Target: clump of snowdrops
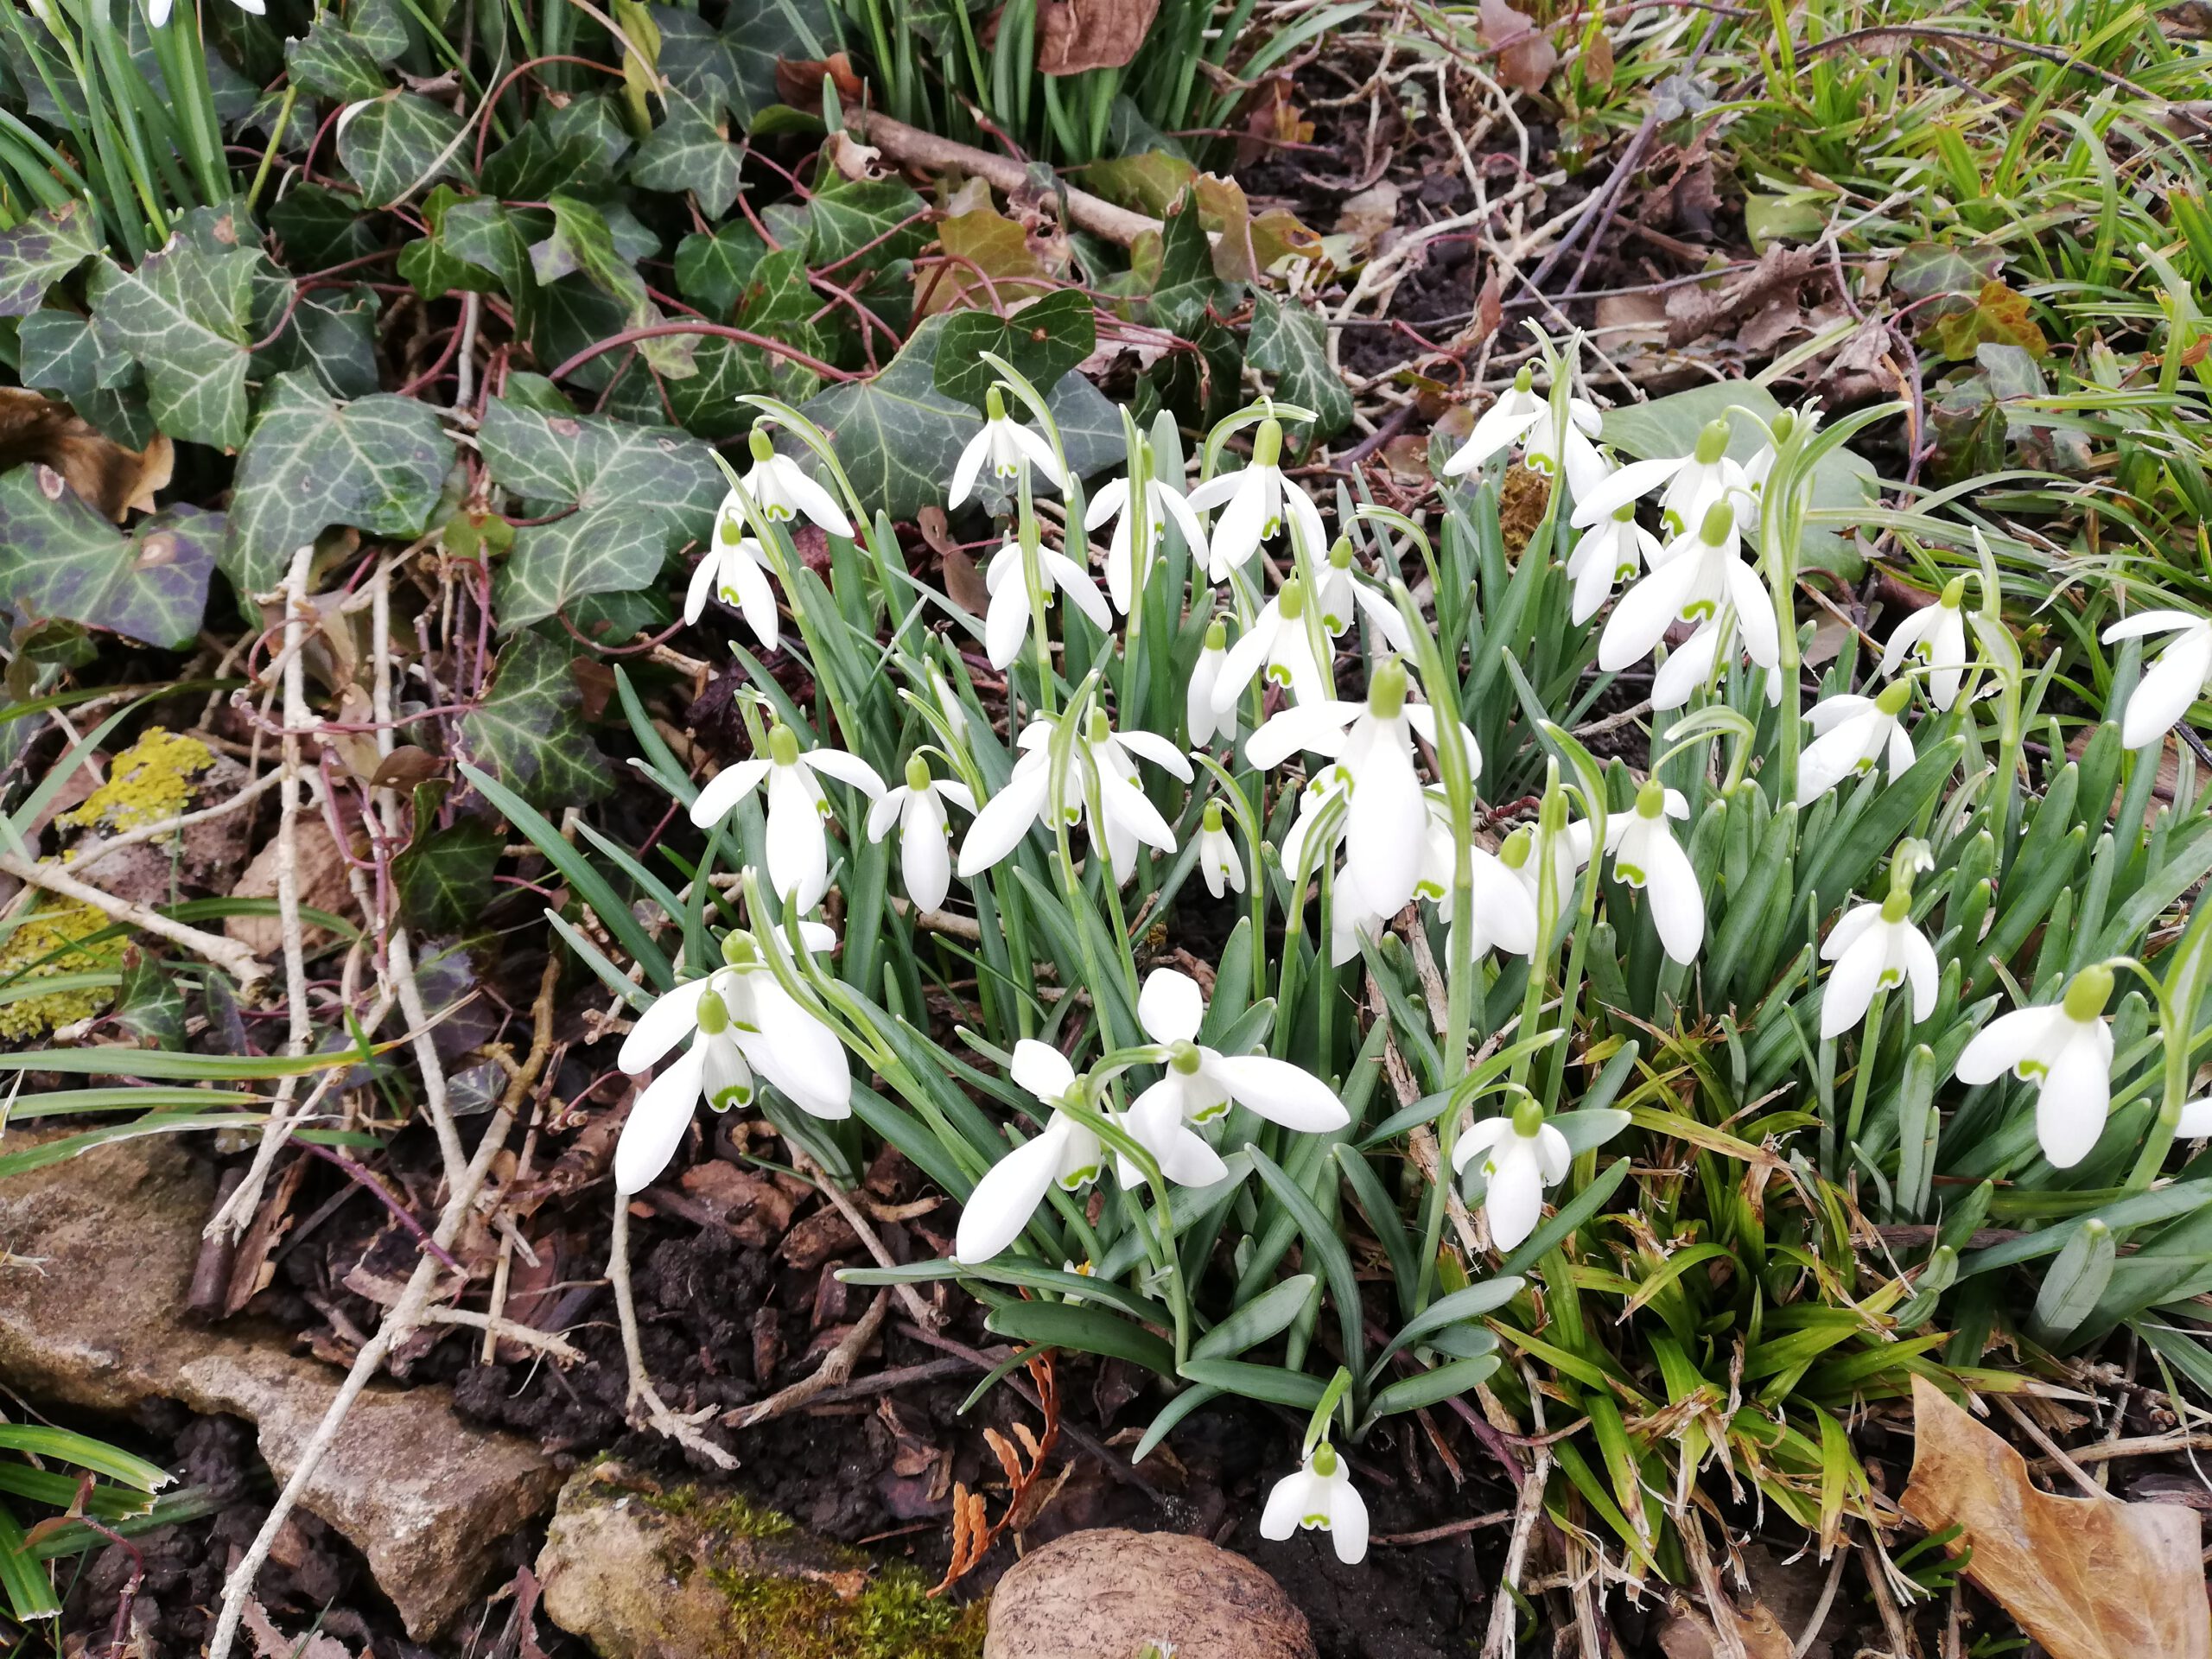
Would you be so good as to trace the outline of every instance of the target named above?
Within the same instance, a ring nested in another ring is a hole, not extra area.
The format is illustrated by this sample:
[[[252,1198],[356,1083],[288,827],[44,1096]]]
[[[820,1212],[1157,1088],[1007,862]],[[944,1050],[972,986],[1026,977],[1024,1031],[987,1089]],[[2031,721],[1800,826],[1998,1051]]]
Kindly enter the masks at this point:
[[[1121,1358],[1158,1383],[1139,1456],[1221,1395],[1288,1408],[1310,1425],[1262,1518],[1267,1536],[1325,1527],[1346,1561],[1366,1549],[1359,1448],[1393,1417],[1427,1411],[1554,1437],[1541,1497],[1580,1536],[1614,1535],[1630,1573],[1680,1576],[1701,1471],[1777,1506],[1832,1545],[1871,1499],[1842,1420],[1919,1374],[1986,1389],[2018,1386],[1981,1358],[2001,1334],[2031,1369],[2129,1325],[2160,1361],[2208,1381],[2187,1299],[2207,1288],[2212,1179],[2176,1149],[2212,1125],[2187,1096],[2203,1046],[2208,927],[2185,908],[2212,858],[2190,753],[2161,781],[2160,749],[2212,670],[2212,627],[2143,589],[2094,596],[2115,641],[2107,718],[2050,709],[2063,652],[2031,664],[1997,607],[1994,557],[1975,531],[1902,508],[1858,513],[1955,576],[1876,641],[1800,582],[1817,474],[1886,407],[1833,423],[1749,398],[1664,455],[1624,462],[1548,342],[1461,443],[1436,442],[1442,510],[1423,523],[1287,464],[1301,410],[1261,401],[1206,433],[1193,465],[1172,423],[1126,424],[1126,471],[1095,493],[1071,474],[1043,398],[1008,365],[946,493],[996,524],[980,618],[911,573],[889,523],[865,513],[824,435],[770,399],[690,589],[692,616],[716,600],[741,664],[751,754],[695,786],[621,682],[646,780],[685,804],[705,843],[678,888],[601,836],[590,860],[507,799],[637,964],[641,989],[563,916],[555,925],[636,1014],[620,1064],[642,1078],[616,1163],[624,1196],[657,1178],[706,1107],[758,1110],[835,1178],[851,1179],[880,1140],[898,1147],[960,1205],[946,1257],[848,1275],[864,1283],[958,1279],[1020,1357],[1045,1347]],[[1499,486],[1514,466],[1548,482],[1542,520],[1519,548],[1500,531]],[[796,706],[750,653],[779,646],[804,659],[816,695]],[[827,581],[796,556],[801,522],[829,537]],[[2171,636],[2146,672],[2141,639]]]

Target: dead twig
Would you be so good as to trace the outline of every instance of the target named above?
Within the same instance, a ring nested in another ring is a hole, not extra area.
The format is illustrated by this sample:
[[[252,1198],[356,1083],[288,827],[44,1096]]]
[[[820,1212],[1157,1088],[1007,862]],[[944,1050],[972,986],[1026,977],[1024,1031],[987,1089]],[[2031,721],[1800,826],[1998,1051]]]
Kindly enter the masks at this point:
[[[801,1408],[826,1392],[848,1382],[861,1357],[880,1333],[889,1303],[889,1293],[879,1292],[866,1312],[809,1376],[746,1408],[728,1414],[723,1420],[739,1429],[749,1428]]]
[[[249,991],[268,977],[270,971],[243,943],[175,922],[144,906],[115,897],[55,867],[28,861],[12,853],[0,852],[0,873],[73,902],[92,906],[113,918],[193,953],[220,968],[235,980],[242,992]]]

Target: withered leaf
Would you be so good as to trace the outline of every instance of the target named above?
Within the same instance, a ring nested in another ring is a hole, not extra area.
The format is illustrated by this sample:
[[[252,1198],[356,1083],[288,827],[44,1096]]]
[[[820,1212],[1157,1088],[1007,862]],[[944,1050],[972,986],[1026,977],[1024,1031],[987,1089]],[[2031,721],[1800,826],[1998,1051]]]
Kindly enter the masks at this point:
[[[1916,1446],[1910,1481],[1900,1501],[1904,1511],[1931,1531],[1960,1525],[1959,1547],[1972,1552],[1966,1573],[2056,1659],[2212,1659],[2212,1608],[2207,1608],[2198,1518],[2187,1507],[2055,1496],[2033,1486],[2021,1455],[1923,1378],[1913,1384]]]
[[[1496,52],[1500,79],[1513,89],[1526,92],[1541,91],[1558,61],[1558,51],[1546,34],[1537,29],[1529,16],[1516,10],[1507,0],[1481,0],[1477,32],[1484,43]]]
[[[1037,70],[1046,76],[1067,76],[1091,69],[1122,67],[1130,62],[1143,42],[1157,12],[1159,0],[1042,0],[1037,8]]]

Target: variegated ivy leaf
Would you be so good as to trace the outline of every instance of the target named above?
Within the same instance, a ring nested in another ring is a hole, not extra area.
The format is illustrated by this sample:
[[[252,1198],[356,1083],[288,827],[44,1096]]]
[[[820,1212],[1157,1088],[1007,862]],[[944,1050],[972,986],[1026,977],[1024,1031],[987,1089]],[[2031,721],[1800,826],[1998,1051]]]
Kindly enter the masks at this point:
[[[982,359],[987,352],[1009,361],[1023,376],[1039,386],[1053,385],[1090,355],[1096,343],[1096,310],[1088,294],[1069,289],[1039,300],[1009,317],[982,310],[957,312],[945,318],[932,369],[936,389],[978,410],[983,407],[988,388],[999,379],[999,372]]]
[[[1341,429],[1352,417],[1351,400],[1341,377],[1328,359],[1326,328],[1318,311],[1255,292],[1246,353],[1247,364],[1275,376],[1275,391],[1281,399],[1314,410],[1318,417],[1309,430],[1312,439],[1325,439]]]
[[[286,62],[293,80],[315,94],[348,102],[377,98],[389,88],[377,56],[369,45],[355,35],[333,14],[324,14],[311,27],[305,36],[285,42]]]
[[[432,409],[421,401],[385,394],[335,404],[303,370],[274,378],[238,465],[220,565],[243,596],[273,588],[294,550],[333,524],[348,524],[376,535],[410,537],[423,531],[454,453]]]
[[[725,318],[732,315],[754,270],[768,251],[765,243],[748,224],[732,222],[709,232],[696,232],[683,237],[676,251],[675,268],[678,289],[684,297],[712,315]]]
[[[106,349],[128,353],[140,362],[155,421],[171,437],[233,450],[245,439],[254,277],[262,256],[230,212],[200,208],[185,216],[166,245],[128,273],[105,263],[97,267],[90,288],[92,319]]]
[[[0,316],[27,316],[39,308],[48,288],[101,251],[98,230],[83,202],[70,200],[52,210],[35,214],[0,233]]]
[[[338,127],[337,149],[340,162],[372,207],[389,207],[445,175],[460,176],[465,172],[465,123],[453,111],[410,91],[390,92],[350,109]]]
[[[141,520],[126,534],[79,498],[55,470],[35,462],[0,474],[0,605],[16,624],[56,617],[168,650],[189,646],[200,628],[224,516],[177,505]]]
[[[923,507],[944,503],[951,469],[965,443],[982,426],[977,410],[940,392],[934,384],[934,361],[947,320],[940,315],[925,321],[895,359],[876,377],[834,387],[805,404],[803,411],[829,433],[866,509],[887,512],[895,519],[910,519]],[[1070,464],[1080,476],[1093,474],[1122,456],[1123,441],[1120,418],[1113,405],[1083,376],[1071,372],[1053,387],[1046,399],[1062,433]]]
[[[679,194],[689,189],[706,218],[716,219],[728,212],[741,189],[741,152],[729,138],[719,82],[709,79],[707,92],[696,98],[672,90],[666,96],[664,118],[645,139],[630,161],[628,177],[642,188]]]
[[[88,320],[67,310],[41,309],[22,319],[18,331],[19,376],[25,385],[59,396],[101,433],[129,448],[143,449],[156,435],[134,359],[105,345]]]
[[[834,179],[809,199],[812,258],[816,264],[833,264],[857,256],[874,267],[915,256],[930,238],[931,232],[919,220],[926,205],[912,188],[899,179]]]
[[[495,580],[492,610],[502,632],[543,620],[584,596],[639,589],[656,580],[666,556],[669,536],[667,518],[656,508],[639,506],[602,506],[518,530],[512,548]]]
[[[664,517],[669,549],[707,536],[727,485],[707,446],[674,429],[553,412],[524,403],[518,394],[526,388],[550,390],[543,380],[514,376],[507,396],[490,399],[478,435],[479,449],[492,480],[523,500],[531,517],[542,517],[571,505],[587,512],[608,506],[659,511]]]
[[[582,698],[569,665],[575,651],[565,641],[524,631],[512,637],[496,663],[489,688],[476,709],[460,721],[459,735],[463,754],[538,807],[587,803],[607,794],[612,786],[607,767],[582,716]]]

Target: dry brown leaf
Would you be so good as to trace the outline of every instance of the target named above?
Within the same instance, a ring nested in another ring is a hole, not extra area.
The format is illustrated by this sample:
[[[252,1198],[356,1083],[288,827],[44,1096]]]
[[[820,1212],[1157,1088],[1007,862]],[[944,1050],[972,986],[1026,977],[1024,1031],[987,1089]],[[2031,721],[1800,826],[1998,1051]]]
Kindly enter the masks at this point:
[[[168,438],[158,435],[144,452],[131,451],[103,435],[67,406],[26,388],[0,388],[0,471],[26,461],[38,461],[55,470],[80,499],[118,523],[130,511],[154,512],[155,493],[169,483],[174,452]]]
[[[1158,0],[1041,0],[1036,10],[1038,73],[1051,76],[1070,75],[1090,69],[1122,67],[1130,62],[1143,42],[1158,10]]]
[[[1764,1604],[1754,1599],[1746,1613],[1723,1601],[1724,1616],[1731,1621],[1745,1659],[1793,1659],[1793,1644],[1789,1635]],[[1670,1616],[1659,1630],[1657,1642],[1667,1659],[1716,1659],[1728,1651],[1718,1636],[1714,1623],[1696,1611],[1681,1611]]]
[[[1344,200],[1334,226],[1335,233],[1353,238],[1359,257],[1364,257],[1376,251],[1387,233],[1394,228],[1401,204],[1401,192],[1396,185],[1384,181]]]
[[[1478,32],[1483,43],[1496,51],[1500,79],[1510,87],[1527,93],[1541,91],[1558,62],[1558,52],[1547,35],[1536,29],[1530,17],[1516,10],[1505,0],[1480,0]]]
[[[1930,1531],[1961,1525],[1960,1547],[1972,1549],[1966,1573],[2057,1659],[2212,1659],[2212,1606],[2208,1608],[2198,1517],[2184,1506],[2054,1496],[2032,1485],[2022,1455],[1924,1379],[1914,1379],[1916,1448],[1910,1481],[1899,1503],[1904,1512]]]
[[[342,915],[353,907],[345,857],[321,817],[302,813],[295,825],[298,899],[302,906]],[[225,921],[225,932],[264,959],[275,959],[283,950],[283,927],[278,916],[232,916]],[[273,898],[276,895],[280,841],[273,833],[243,871],[230,896],[241,898]],[[306,956],[314,957],[336,943],[335,934],[310,923],[302,928],[302,941]]]
[[[833,82],[841,100],[850,105],[862,102],[863,86],[846,53],[837,52],[823,60],[778,59],[774,74],[779,102],[808,112],[819,111],[822,106],[821,86],[825,78]]]

